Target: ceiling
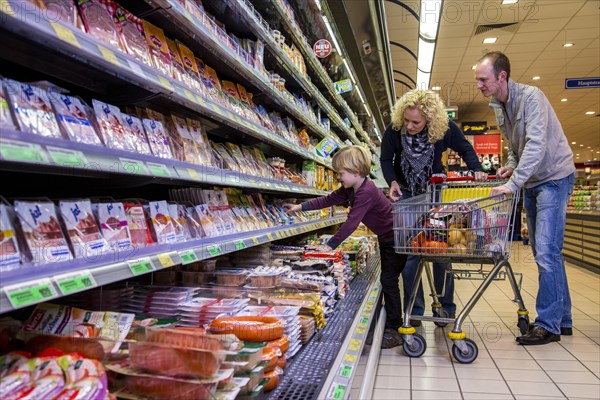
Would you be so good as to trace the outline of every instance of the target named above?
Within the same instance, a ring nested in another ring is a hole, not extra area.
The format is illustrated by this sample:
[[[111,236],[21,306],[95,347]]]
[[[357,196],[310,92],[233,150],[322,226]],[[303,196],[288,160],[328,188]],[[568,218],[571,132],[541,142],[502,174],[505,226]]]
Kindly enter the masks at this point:
[[[458,121],[487,121],[489,126],[497,126],[493,113],[488,106],[489,100],[483,97],[477,89],[472,67],[485,52],[495,50],[503,51],[511,61],[511,78],[518,82],[539,86],[543,90],[557,113],[572,147],[577,163],[600,158],[600,89],[564,89],[565,78],[600,77],[600,0],[520,0],[517,4],[501,5],[502,0],[444,0],[432,73],[430,87],[441,86],[440,93],[447,106],[458,106]],[[396,98],[413,88],[416,77],[419,26],[417,17],[420,5],[419,0],[384,0],[391,61]],[[503,24],[516,24],[494,29],[476,35],[478,25]],[[497,37],[496,44],[482,44],[485,37]],[[562,47],[567,42],[575,43],[572,47]],[[594,110],[594,116],[585,114]],[[535,76],[539,76],[540,80],[531,80]]]

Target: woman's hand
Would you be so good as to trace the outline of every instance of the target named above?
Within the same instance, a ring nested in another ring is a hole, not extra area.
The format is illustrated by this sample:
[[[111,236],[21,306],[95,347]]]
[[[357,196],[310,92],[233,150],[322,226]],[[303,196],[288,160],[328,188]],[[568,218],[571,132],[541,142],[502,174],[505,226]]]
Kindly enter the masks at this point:
[[[389,197],[394,201],[399,201],[402,195],[402,192],[397,181],[393,181],[390,186],[389,193]]]
[[[285,210],[288,215],[292,215],[302,210],[302,206],[300,204],[296,205],[288,203],[284,203],[283,206]]]

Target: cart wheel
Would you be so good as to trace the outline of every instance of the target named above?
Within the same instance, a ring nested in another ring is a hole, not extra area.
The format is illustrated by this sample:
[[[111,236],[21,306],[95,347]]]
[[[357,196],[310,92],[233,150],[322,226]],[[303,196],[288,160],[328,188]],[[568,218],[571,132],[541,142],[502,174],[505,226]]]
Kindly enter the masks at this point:
[[[440,315],[440,311],[437,309],[433,309],[433,316],[436,317],[447,318],[449,317],[449,313],[445,310],[442,309]],[[447,323],[445,322],[434,321],[434,324],[438,327],[443,327],[447,326]]]
[[[524,335],[528,333],[529,329],[529,319],[526,315],[525,317],[519,317],[517,326],[518,326],[519,329],[521,334]]]
[[[455,343],[452,348],[452,353],[457,361],[464,364],[468,364],[472,362],[477,358],[478,354],[478,348],[476,344],[473,340],[469,339],[464,339],[467,349],[467,350],[464,354]]]
[[[426,342],[424,338],[419,334],[412,334],[413,340],[411,345],[408,344],[406,340],[403,343],[403,349],[407,356],[412,357],[420,357],[425,352],[426,348]]]

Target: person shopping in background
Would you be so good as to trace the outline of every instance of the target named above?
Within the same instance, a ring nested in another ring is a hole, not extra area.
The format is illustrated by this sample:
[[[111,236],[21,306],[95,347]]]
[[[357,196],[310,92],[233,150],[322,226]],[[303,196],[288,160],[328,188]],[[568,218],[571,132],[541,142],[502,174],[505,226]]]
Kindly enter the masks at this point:
[[[516,338],[521,345],[540,345],[561,340],[559,335],[572,335],[572,324],[571,301],[562,251],[566,221],[566,207],[573,189],[576,170],[570,146],[556,114],[547,98],[539,88],[518,83],[510,79],[510,63],[508,57],[500,52],[489,52],[476,64],[475,77],[479,89],[485,97],[491,97],[490,107],[494,109],[497,121],[509,144],[507,164],[498,170],[501,178],[510,178],[507,184],[492,189],[492,195],[515,193],[524,187],[524,202],[530,239],[539,274],[539,287],[536,299],[537,318],[527,334]]]
[[[386,320],[382,348],[391,348],[402,344],[402,339],[397,330],[402,324],[402,311],[401,302],[398,286],[399,278],[406,261],[407,256],[396,253],[394,249],[394,235],[393,230],[392,207],[390,202],[368,177],[371,167],[371,155],[365,148],[358,146],[349,146],[337,151],[332,160],[332,165],[342,186],[327,196],[320,197],[297,205],[289,204],[283,204],[288,214],[293,214],[299,211],[316,210],[349,202],[351,208],[347,218],[335,235],[324,245],[316,247],[321,251],[330,251],[334,249],[352,233],[358,226],[361,221],[378,236],[381,259],[381,271],[380,280],[382,285],[386,314]]]
[[[475,179],[487,179],[487,174],[483,172],[481,164],[472,146],[466,139],[458,126],[448,119],[443,102],[437,94],[430,91],[414,89],[403,95],[396,103],[392,111],[392,124],[387,127],[382,139],[380,161],[383,174],[390,188],[389,196],[394,201],[407,199],[425,192],[430,176],[445,172],[442,162],[442,153],[449,148],[455,151],[466,163],[469,169],[475,172]],[[453,301],[454,289],[453,274],[446,275],[445,271],[452,266],[448,263],[433,263],[434,284],[437,292],[441,293],[445,283],[445,294],[439,298],[443,309],[450,317],[454,317],[457,308]],[[409,256],[405,267],[402,273],[405,305],[407,304],[418,267],[419,256]],[[422,285],[420,281],[411,315],[423,316],[425,305]],[[421,326],[420,320],[412,320],[411,326]]]

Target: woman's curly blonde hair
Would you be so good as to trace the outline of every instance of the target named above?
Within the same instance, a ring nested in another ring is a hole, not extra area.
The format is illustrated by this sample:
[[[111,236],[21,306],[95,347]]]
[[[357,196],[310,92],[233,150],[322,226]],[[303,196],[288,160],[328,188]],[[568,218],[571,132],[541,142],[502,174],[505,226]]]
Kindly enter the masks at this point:
[[[406,109],[418,109],[427,121],[428,133],[428,142],[435,143],[443,138],[448,128],[449,120],[445,110],[445,106],[439,95],[433,92],[424,90],[415,89],[406,93],[397,101],[392,110],[392,126],[394,130],[400,130],[404,125],[404,113]]]

